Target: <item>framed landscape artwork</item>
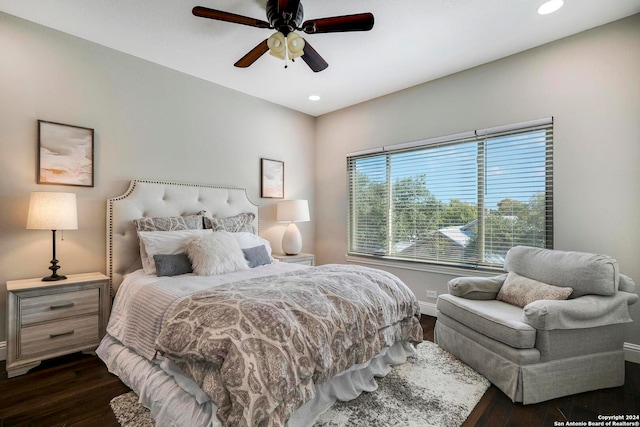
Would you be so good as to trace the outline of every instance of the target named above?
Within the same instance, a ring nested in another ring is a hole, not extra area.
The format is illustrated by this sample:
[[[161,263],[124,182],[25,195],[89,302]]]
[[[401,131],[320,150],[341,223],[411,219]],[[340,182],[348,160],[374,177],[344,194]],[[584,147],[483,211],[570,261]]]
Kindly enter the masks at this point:
[[[38,120],[38,163],[37,184],[69,185],[90,187],[94,186],[94,129]]]
[[[282,161],[273,160],[262,158],[261,161],[261,198],[271,198],[284,199],[284,162]]]

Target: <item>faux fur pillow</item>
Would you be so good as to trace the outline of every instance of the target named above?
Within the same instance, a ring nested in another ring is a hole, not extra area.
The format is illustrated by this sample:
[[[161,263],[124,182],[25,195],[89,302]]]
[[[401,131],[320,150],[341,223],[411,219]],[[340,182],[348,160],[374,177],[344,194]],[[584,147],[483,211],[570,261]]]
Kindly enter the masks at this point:
[[[247,262],[239,245],[231,233],[221,231],[202,236],[190,238],[185,243],[185,249],[190,260],[195,274],[202,276],[214,275],[249,269]]]
[[[566,300],[573,291],[571,287],[559,287],[551,285],[521,276],[510,271],[496,298],[496,299],[522,308],[533,301],[542,300]]]

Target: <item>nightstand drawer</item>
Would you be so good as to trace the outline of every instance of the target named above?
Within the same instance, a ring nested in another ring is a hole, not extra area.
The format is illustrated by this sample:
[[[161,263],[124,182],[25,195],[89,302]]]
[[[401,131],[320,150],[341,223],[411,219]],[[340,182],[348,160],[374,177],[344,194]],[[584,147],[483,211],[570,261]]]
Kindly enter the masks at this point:
[[[100,291],[98,288],[90,289],[26,298],[22,298],[20,302],[20,314],[21,324],[23,327],[31,324],[80,315],[97,313],[99,311]]]
[[[83,345],[81,344],[95,342],[99,340],[99,316],[97,314],[89,316],[85,316],[42,324],[28,327],[21,330],[20,345],[21,353],[21,357],[47,353],[63,349]]]

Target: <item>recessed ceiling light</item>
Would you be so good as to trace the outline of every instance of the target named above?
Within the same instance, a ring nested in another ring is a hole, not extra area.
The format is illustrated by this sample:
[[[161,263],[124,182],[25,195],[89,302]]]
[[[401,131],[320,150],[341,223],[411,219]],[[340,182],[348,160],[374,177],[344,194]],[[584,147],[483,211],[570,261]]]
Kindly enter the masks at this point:
[[[557,11],[558,10],[563,6],[564,2],[564,0],[549,0],[543,4],[539,7],[537,12],[541,15],[545,15],[550,14]]]
[[[307,98],[311,101],[318,101],[320,100],[320,96],[318,95],[311,95]]]

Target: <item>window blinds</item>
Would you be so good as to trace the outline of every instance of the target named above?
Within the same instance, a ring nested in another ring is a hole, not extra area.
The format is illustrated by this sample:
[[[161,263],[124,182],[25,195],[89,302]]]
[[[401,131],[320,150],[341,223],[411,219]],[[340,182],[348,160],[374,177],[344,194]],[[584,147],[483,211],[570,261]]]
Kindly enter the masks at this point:
[[[513,125],[388,147],[364,153],[351,155],[347,158],[349,186],[349,253],[380,256],[419,261],[470,266],[502,266],[507,250],[513,246],[524,245],[549,248],[553,246],[553,128],[551,118],[521,125]]]

